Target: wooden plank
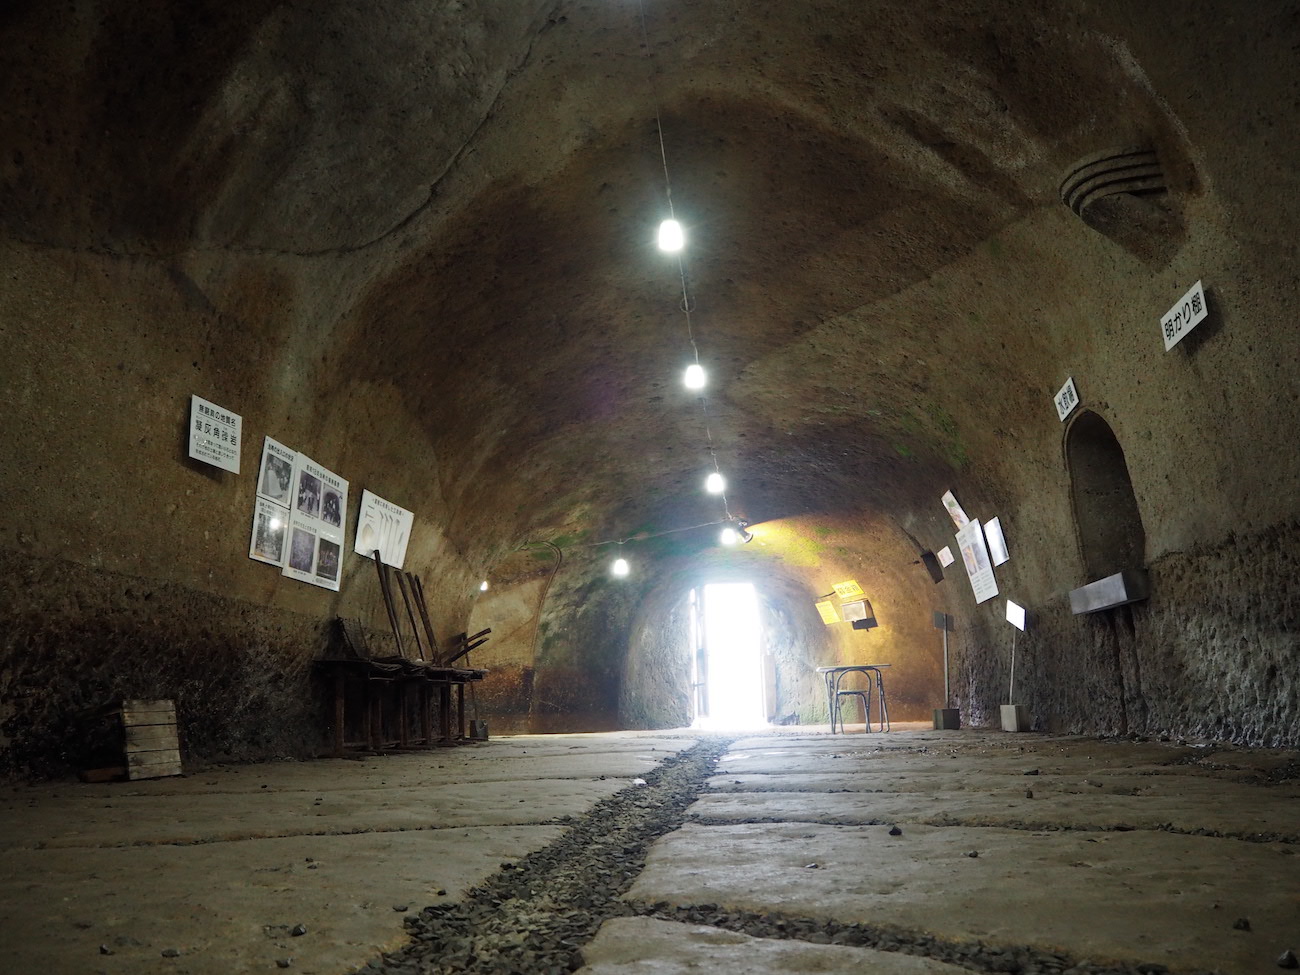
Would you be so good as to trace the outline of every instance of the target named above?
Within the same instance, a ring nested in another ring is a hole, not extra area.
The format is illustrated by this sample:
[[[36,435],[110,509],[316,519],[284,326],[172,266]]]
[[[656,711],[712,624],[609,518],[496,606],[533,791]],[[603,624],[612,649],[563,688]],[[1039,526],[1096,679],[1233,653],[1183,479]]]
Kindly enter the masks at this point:
[[[168,749],[158,749],[128,753],[127,757],[128,765],[133,768],[156,764],[173,763],[181,763],[180,753],[176,747]]]
[[[150,779],[164,777],[178,776],[183,774],[182,766],[178,763],[174,763],[131,769],[130,780]]]
[[[178,737],[175,725],[159,725],[157,726],[132,726],[126,728],[126,742],[128,750],[133,750],[167,748],[178,748]]]
[[[162,710],[175,710],[175,702],[169,699],[153,700],[133,699],[131,700],[123,700],[122,705],[122,710],[141,710],[145,711]]]
[[[174,712],[163,712],[127,712],[122,715],[123,726],[160,725],[174,725],[178,722]]]

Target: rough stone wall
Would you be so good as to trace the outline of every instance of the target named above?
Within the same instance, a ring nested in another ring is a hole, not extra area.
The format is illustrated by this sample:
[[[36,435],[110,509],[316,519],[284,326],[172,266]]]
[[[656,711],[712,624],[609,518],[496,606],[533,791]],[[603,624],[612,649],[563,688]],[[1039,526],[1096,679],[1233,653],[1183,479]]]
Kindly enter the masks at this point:
[[[118,572],[9,552],[0,556],[0,609],[7,623],[0,635],[0,774],[52,777],[78,769],[122,764],[116,731],[104,714],[125,699],[175,699],[183,754],[192,762],[311,756],[323,742],[325,708],[311,679],[311,664],[329,637],[319,617],[263,607],[169,582],[145,580]]]

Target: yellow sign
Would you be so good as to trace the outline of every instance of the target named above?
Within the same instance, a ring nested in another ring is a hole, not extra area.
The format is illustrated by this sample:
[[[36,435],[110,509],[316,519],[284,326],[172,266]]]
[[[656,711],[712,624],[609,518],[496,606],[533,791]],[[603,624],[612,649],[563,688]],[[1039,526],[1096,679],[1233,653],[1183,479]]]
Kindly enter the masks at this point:
[[[816,607],[824,623],[828,625],[840,622],[835,606],[831,601],[827,600],[816,603]]]
[[[843,582],[834,584],[832,588],[841,600],[847,600],[865,595],[863,590],[855,580],[850,580]]]

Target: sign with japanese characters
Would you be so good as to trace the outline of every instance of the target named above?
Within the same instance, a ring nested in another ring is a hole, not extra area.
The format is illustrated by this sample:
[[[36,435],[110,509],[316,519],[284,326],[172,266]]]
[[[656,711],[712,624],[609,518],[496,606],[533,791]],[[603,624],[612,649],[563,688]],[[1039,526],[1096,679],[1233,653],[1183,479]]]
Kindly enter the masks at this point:
[[[290,513],[287,556],[282,572],[286,576],[333,591],[339,591],[343,529],[346,517],[348,481],[317,464],[304,454],[297,453],[290,487],[293,503]]]
[[[193,394],[191,400],[189,431],[189,457],[238,475],[240,466],[240,448],[242,440],[242,417]]]
[[[1160,320],[1162,334],[1165,350],[1169,351],[1197,325],[1207,317],[1208,312],[1202,283],[1199,279],[1192,287]]]
[[[980,523],[976,521],[970,521],[956,533],[956,537],[971,584],[976,603],[981,603],[998,594],[998,587]]]
[[[864,595],[864,591],[856,580],[849,580],[839,583],[833,584],[832,588],[838,597],[843,601]]]
[[[1071,376],[1055,395],[1054,400],[1059,419],[1063,422],[1079,404],[1079,399],[1073,378]]]
[[[354,548],[356,553],[369,558],[378,550],[382,561],[386,564],[398,568],[402,568],[413,525],[413,513],[368,491],[363,490],[358,514]]]
[[[824,624],[829,625],[841,622],[839,615],[833,602],[829,600],[820,601],[815,604],[819,614]]]

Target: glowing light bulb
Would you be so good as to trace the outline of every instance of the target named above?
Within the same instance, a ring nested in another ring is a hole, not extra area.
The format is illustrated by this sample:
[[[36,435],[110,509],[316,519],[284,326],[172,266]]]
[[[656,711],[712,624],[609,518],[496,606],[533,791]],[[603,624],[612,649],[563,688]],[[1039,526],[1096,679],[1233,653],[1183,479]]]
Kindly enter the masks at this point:
[[[719,473],[715,471],[707,476],[705,483],[706,492],[713,494],[722,494],[726,486],[724,477]]]
[[[694,390],[703,389],[707,383],[707,376],[703,367],[697,363],[688,366],[685,372],[684,381],[686,388]]]
[[[489,584],[487,580],[483,580],[480,585],[479,590],[485,593],[489,588]]]
[[[629,564],[626,559],[620,557],[615,560],[611,567],[611,574],[617,577],[625,577],[629,575],[630,569]]]
[[[739,536],[735,529],[729,526],[720,531],[720,540],[723,545],[732,546],[738,542]]]
[[[684,233],[680,223],[674,219],[669,219],[662,222],[658,231],[658,247],[665,252],[674,253],[680,251],[684,245]]]

